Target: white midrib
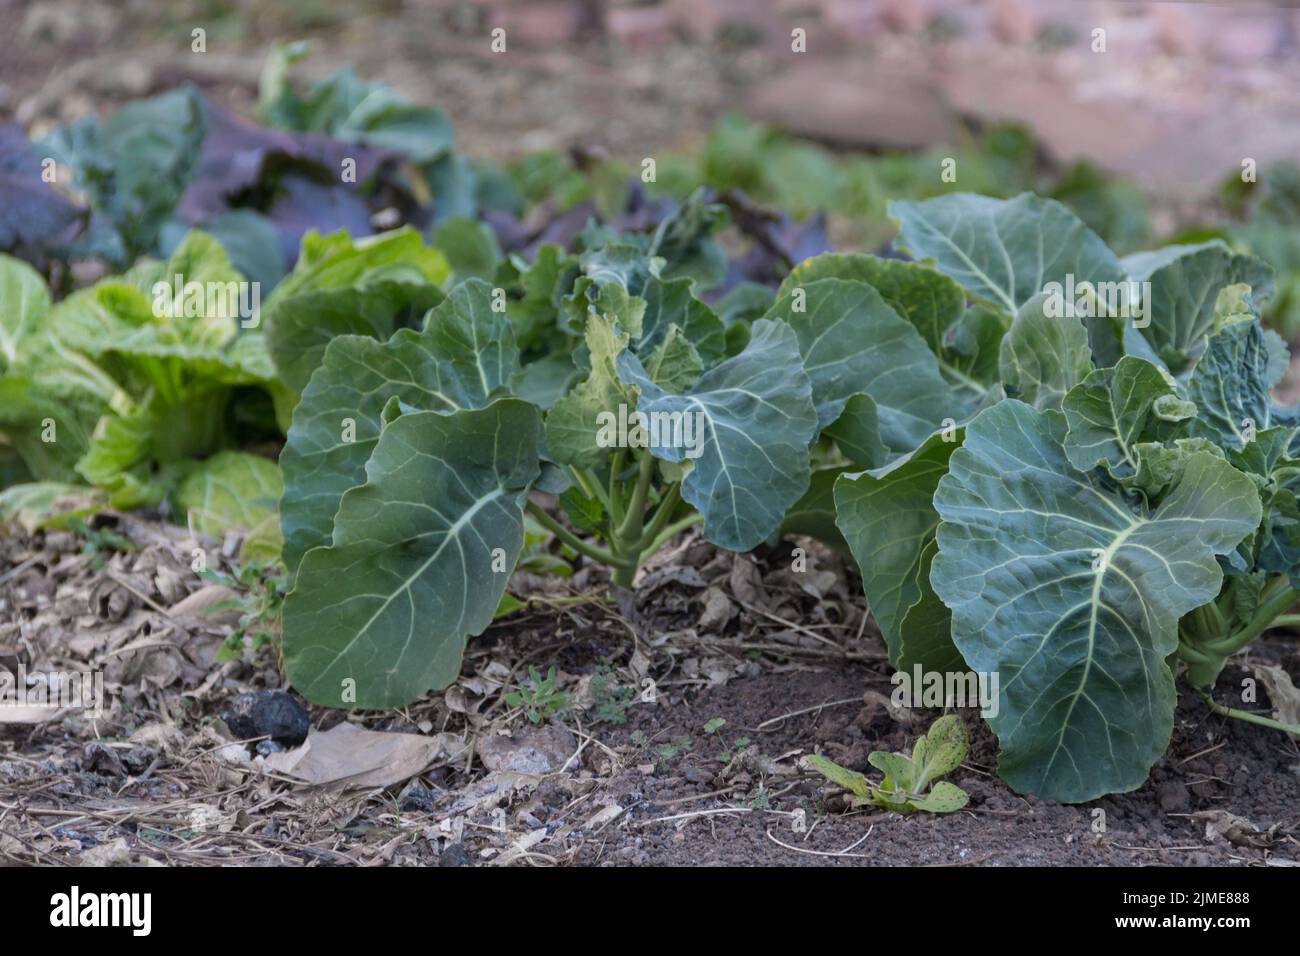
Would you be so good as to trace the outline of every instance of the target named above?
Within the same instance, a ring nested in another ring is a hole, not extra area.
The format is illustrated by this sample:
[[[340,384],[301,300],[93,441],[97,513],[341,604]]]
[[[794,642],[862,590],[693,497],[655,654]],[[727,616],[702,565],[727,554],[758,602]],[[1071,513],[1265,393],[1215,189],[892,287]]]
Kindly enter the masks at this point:
[[[1078,685],[1071,699],[1069,707],[1061,723],[1061,729],[1051,758],[1043,776],[1049,775],[1056,758],[1062,749],[1065,734],[1069,727],[1072,714],[1077,702],[1083,695],[1093,663],[1102,585],[1114,557],[1123,546],[1129,536],[1146,522],[1138,521],[1131,524],[1117,535],[1113,542],[1106,548],[1101,557],[1100,566],[1095,576],[1090,601],[1090,614],[1088,630],[1088,649],[1084,668]]]
[[[359,628],[353,637],[334,657],[327,668],[322,669],[323,673],[334,667],[344,656],[350,652],[354,644],[364,635],[398,595],[407,591],[411,586],[443,552],[450,542],[458,539],[459,531],[489,502],[496,498],[505,489],[498,487],[476,501],[464,514],[448,527],[444,540],[424,562],[397,588],[383,601],[363,626]]]

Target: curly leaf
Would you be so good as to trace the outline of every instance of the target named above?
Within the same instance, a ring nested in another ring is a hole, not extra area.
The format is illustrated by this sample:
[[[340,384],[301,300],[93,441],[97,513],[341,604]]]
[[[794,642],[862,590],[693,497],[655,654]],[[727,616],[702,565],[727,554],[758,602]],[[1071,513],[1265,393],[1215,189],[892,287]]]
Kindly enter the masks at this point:
[[[668,393],[654,384],[634,354],[625,351],[618,356],[618,369],[622,380],[640,388],[638,411],[701,428],[693,448],[667,444],[649,450],[663,461],[692,464],[682,486],[682,497],[704,516],[704,535],[712,542],[729,550],[744,551],[756,546],[779,528],[787,511],[808,489],[811,474],[809,448],[818,428],[808,377],[804,374],[795,333],[783,323],[761,320],[754,323],[752,339],[744,351],[705,372],[691,391],[681,396]]]
[[[1139,464],[1136,446],[1164,437],[1157,433],[1163,424],[1181,421],[1197,414],[1197,407],[1178,398],[1173,383],[1162,369],[1137,357],[1125,356],[1112,368],[1095,370],[1067,394],[1062,406],[1069,429],[1064,446],[1066,455],[1075,468],[1085,471],[1104,464],[1116,478],[1135,475]]]
[[[1122,264],[1135,281],[1151,283],[1148,301],[1143,303],[1145,320],[1140,332],[1160,359],[1174,374],[1180,374],[1201,350],[1204,337],[1213,329],[1215,308],[1220,291],[1229,286],[1245,283],[1252,287],[1254,297],[1260,301],[1267,299],[1273,288],[1273,269],[1259,259],[1234,254],[1224,241],[1215,240],[1197,245],[1175,245],[1126,257]]]
[[[1211,336],[1187,383],[1188,398],[1195,403],[1199,415],[1192,424],[1192,435],[1209,439],[1225,448],[1241,451],[1272,424],[1273,410],[1270,398],[1270,355],[1264,331],[1257,319],[1229,324]]]

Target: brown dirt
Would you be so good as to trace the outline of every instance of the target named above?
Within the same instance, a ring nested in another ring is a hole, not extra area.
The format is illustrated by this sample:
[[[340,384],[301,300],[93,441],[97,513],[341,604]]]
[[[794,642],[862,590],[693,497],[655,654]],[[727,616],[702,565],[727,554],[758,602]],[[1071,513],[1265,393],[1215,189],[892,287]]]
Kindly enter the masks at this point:
[[[693,739],[696,748],[657,767],[651,776],[628,770],[608,786],[610,792],[631,805],[629,822],[579,853],[576,862],[666,865],[1084,865],[1211,865],[1261,863],[1271,853],[1286,860],[1299,858],[1300,814],[1296,802],[1300,752],[1279,734],[1216,717],[1188,694],[1180,705],[1173,745],[1142,789],[1072,807],[1017,795],[991,773],[996,763],[996,740],[974,712],[963,714],[971,731],[971,754],[952,780],[971,794],[969,809],[950,816],[902,815],[877,811],[847,813],[816,779],[765,781],[759,773],[727,779],[702,724],[719,717],[728,721],[722,732],[747,729],[761,754],[824,751],[847,767],[871,773],[865,757],[872,749],[908,750],[916,733],[895,725],[881,708],[846,705],[791,718],[770,732],[749,729],[777,715],[860,694],[864,683],[889,692],[888,683],[874,672],[848,667],[816,672],[765,675],[701,693],[674,710],[638,717],[633,727],[652,740]],[[1200,811],[1225,811],[1246,818],[1265,830],[1277,823],[1272,851],[1205,839],[1205,823],[1189,816]],[[740,787],[724,798],[686,801],[729,785]],[[795,833],[789,812],[804,808],[807,832]],[[615,747],[628,743],[628,730],[606,739]],[[1093,832],[1099,810],[1105,813],[1105,833]],[[756,808],[748,812],[716,813],[719,807]],[[693,810],[715,811],[692,818],[680,816]]]
[[[209,865],[495,865],[802,865],[1251,864],[1300,859],[1296,742],[1274,732],[1218,717],[1185,694],[1170,751],[1139,791],[1069,807],[1015,795],[994,774],[996,743],[975,713],[965,713],[972,751],[952,779],[971,794],[968,809],[945,817],[848,810],[838,790],[799,768],[799,757],[817,751],[865,773],[870,750],[906,750],[935,713],[892,711],[875,695],[891,691],[882,644],[836,557],[811,545],[812,571],[791,573],[789,546],[737,558],[688,539],[664,556],[631,601],[543,606],[502,621],[471,645],[460,683],[401,712],[352,715],[311,708],[317,732],[351,719],[369,729],[442,736],[461,745],[410,780],[351,792],[298,785],[232,740],[219,716],[240,692],[282,686],[276,662],[268,652],[217,665],[213,654],[232,619],[185,616],[176,609],[207,585],[187,570],[191,543],[185,531],[133,518],[115,525],[137,548],[119,553],[59,534],[5,540],[0,568],[25,567],[0,585],[0,666],[93,667],[105,671],[110,708],[98,721],[73,714],[37,726],[0,723],[0,859],[8,862]],[[534,666],[553,666],[569,705],[559,721],[542,734],[504,696]],[[496,761],[527,737],[552,752],[550,765],[516,773]],[[1296,643],[1289,637],[1260,642],[1250,655],[1300,673]],[[566,581],[551,579],[552,592],[598,594],[605,587],[601,572],[585,568]],[[1203,812],[1226,812],[1249,822],[1226,838],[1208,834]],[[1245,671],[1233,668],[1219,687],[1239,686]],[[656,682],[654,703],[639,699],[647,678]],[[796,833],[792,815],[801,809],[807,827]],[[208,543],[214,567],[223,566],[216,543]]]

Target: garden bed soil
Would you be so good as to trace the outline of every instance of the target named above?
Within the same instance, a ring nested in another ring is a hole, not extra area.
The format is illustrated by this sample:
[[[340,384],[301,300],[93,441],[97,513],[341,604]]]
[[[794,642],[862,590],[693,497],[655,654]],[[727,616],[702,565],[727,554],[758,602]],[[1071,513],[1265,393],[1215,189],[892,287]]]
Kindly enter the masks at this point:
[[[0,568],[23,568],[0,583],[0,665],[100,669],[111,705],[98,720],[74,713],[38,724],[0,723],[0,858],[8,863],[395,865],[1283,865],[1300,860],[1300,748],[1283,734],[1216,715],[1184,688],[1170,750],[1140,789],[1072,807],[1017,795],[995,775],[996,741],[974,711],[961,712],[970,731],[971,751],[951,779],[971,795],[967,809],[945,816],[850,809],[837,789],[799,766],[801,757],[818,751],[848,768],[874,774],[866,760],[872,749],[907,750],[938,712],[901,710],[889,704],[889,666],[854,579],[834,555],[808,544],[814,562],[803,578],[791,572],[788,547],[737,557],[690,539],[669,550],[631,598],[540,606],[501,621],[471,643],[460,683],[401,711],[359,715],[307,707],[314,735],[348,720],[364,728],[449,741],[453,750],[383,787],[306,786],[267,763],[252,744],[231,743],[232,706],[242,693],[264,694],[283,685],[273,650],[221,664],[215,652],[233,625],[229,609],[192,614],[215,586],[192,573],[187,531],[125,516],[104,525],[134,545],[121,551],[63,534],[9,537],[0,544]],[[560,717],[534,724],[505,698],[532,668],[553,666],[566,704]],[[1300,673],[1297,641],[1286,633],[1257,642],[1225,672],[1218,685],[1225,698],[1263,661]],[[573,595],[605,593],[601,572],[585,569],[546,586]],[[1264,695],[1247,709],[1268,712]]]

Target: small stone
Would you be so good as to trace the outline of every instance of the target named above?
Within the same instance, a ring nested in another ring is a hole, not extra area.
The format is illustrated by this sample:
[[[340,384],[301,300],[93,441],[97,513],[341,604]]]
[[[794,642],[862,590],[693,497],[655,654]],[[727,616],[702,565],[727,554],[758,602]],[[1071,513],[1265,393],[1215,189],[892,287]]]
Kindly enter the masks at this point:
[[[461,843],[451,843],[439,854],[438,867],[465,867],[472,866],[473,862],[469,853]]]
[[[293,696],[283,691],[259,691],[240,694],[221,715],[232,733],[240,740],[268,737],[285,747],[296,747],[305,740],[310,729],[310,718],[306,711]]]
[[[434,794],[432,790],[424,785],[417,779],[412,779],[399,795],[399,809],[404,812],[431,812],[434,807]]]
[[[563,766],[576,749],[576,742],[571,732],[561,726],[549,725],[523,728],[515,731],[513,736],[491,735],[480,737],[477,744],[477,752],[485,767],[491,771],[503,771],[539,775],[555,772]]]

